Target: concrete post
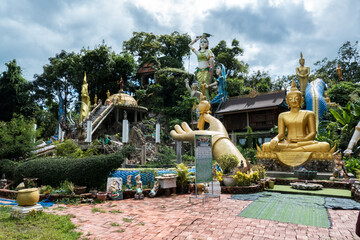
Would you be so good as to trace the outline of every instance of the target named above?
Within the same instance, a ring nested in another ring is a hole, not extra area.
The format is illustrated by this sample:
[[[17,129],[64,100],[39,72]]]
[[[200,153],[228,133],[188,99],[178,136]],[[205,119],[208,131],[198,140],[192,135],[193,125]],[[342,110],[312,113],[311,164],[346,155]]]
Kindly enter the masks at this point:
[[[85,142],[90,143],[92,142],[92,122],[89,118],[89,120],[87,120],[87,136]]]
[[[176,141],[176,148],[177,160],[177,164],[180,164],[182,161],[182,142],[180,141]]]

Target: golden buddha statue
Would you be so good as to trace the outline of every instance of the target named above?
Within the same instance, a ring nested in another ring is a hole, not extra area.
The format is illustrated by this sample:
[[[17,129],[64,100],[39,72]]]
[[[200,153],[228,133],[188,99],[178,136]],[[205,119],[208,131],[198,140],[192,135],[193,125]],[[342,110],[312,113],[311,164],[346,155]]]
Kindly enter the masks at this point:
[[[286,97],[286,101],[291,111],[281,113],[278,118],[278,135],[273,138],[270,142],[263,144],[262,149],[258,148],[257,158],[270,159],[278,159],[287,166],[298,166],[310,159],[332,159],[332,154],[330,151],[330,145],[326,142],[319,142],[314,140],[316,134],[315,115],[312,111],[302,110],[300,108],[304,99],[300,91],[296,87],[294,80],[293,79],[291,90]]]
[[[336,72],[338,76],[340,81],[342,81],[343,80],[342,69],[340,65],[341,64],[338,64],[336,70]]]
[[[299,64],[300,62],[300,67],[297,67],[296,69],[296,73],[299,77],[300,86],[300,90],[303,96],[305,95],[305,91],[308,83],[308,77],[310,73],[310,67],[308,67],[304,66],[305,62],[305,60],[303,57],[302,51],[300,54]]]

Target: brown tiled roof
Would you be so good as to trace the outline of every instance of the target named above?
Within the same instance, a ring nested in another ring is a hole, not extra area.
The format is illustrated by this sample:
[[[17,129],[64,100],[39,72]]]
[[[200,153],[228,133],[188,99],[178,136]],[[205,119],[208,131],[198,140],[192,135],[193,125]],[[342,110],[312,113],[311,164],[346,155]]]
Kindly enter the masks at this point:
[[[284,102],[286,95],[286,90],[280,90],[282,91],[277,91],[265,93],[260,93],[255,97],[251,98],[249,95],[231,98],[226,101],[223,105],[220,110],[215,113],[217,114],[228,114],[232,113],[245,112],[251,110],[267,108],[271,108],[279,106]]]
[[[151,63],[146,63],[138,69],[137,74],[150,73],[154,73],[155,71],[155,69],[153,67],[154,64],[150,62]]]

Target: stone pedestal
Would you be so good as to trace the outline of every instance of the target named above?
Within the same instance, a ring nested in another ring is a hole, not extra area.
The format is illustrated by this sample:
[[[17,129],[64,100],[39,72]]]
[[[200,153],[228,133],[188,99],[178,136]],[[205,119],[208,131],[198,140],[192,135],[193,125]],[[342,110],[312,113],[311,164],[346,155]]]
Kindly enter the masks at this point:
[[[16,206],[12,207],[11,212],[11,218],[23,218],[30,214],[35,214],[38,212],[39,212],[43,211],[43,207],[39,204],[35,204],[37,205],[29,206]]]
[[[335,165],[333,160],[329,160],[319,159],[318,160],[312,159],[307,161],[303,164],[299,166],[295,167],[293,167],[287,166],[283,164],[277,159],[258,159],[258,164],[260,164],[264,165],[267,171],[293,172],[296,168],[302,167],[308,170],[320,172],[333,172]]]

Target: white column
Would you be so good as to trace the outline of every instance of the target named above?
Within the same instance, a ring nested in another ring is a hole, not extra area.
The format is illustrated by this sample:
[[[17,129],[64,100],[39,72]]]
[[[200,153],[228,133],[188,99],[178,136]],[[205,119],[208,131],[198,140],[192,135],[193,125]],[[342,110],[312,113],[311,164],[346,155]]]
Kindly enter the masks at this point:
[[[35,124],[33,125],[34,129],[34,137],[33,141],[35,144],[36,140],[36,136],[37,124]]]
[[[182,142],[180,141],[176,141],[176,150],[177,158],[177,162],[179,165],[182,161]]]
[[[160,142],[160,124],[158,123],[156,123],[156,139],[155,139],[157,144],[161,143]]]
[[[91,143],[92,141],[92,122],[91,120],[87,120],[87,136],[85,142]]]
[[[125,119],[123,120],[122,131],[122,142],[124,143],[128,143],[129,139],[129,124],[127,119]]]

